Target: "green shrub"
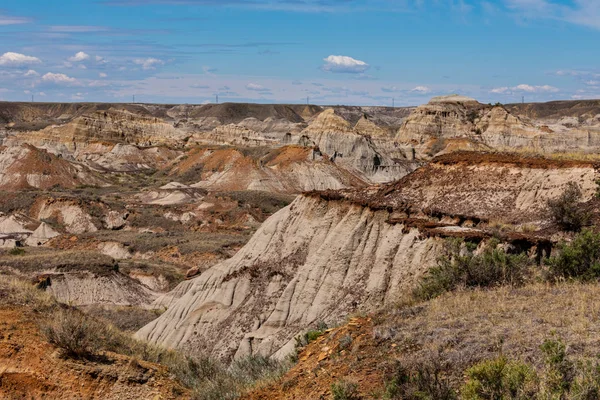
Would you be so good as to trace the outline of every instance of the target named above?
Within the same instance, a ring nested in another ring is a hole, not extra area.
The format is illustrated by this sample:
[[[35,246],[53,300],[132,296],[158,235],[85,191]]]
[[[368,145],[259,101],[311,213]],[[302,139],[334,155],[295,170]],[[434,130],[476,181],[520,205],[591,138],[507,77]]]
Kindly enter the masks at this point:
[[[481,254],[474,254],[475,244],[453,239],[446,242],[446,254],[437,259],[437,265],[431,268],[422,278],[414,292],[415,297],[422,300],[432,299],[447,291],[451,291],[459,287],[490,287],[502,285],[521,285],[525,280],[529,270],[530,264],[528,257],[524,254],[513,255],[498,247],[498,241],[494,239],[489,242]]]
[[[579,373],[578,376],[571,385],[571,398],[585,400],[594,400],[600,398],[600,365],[597,360],[594,362],[589,361],[585,362],[581,362],[577,369]]]
[[[468,369],[466,373],[468,380],[461,390],[461,398],[465,400],[503,400],[507,399],[524,400],[534,398],[538,390],[538,380],[536,372],[527,364],[515,361],[509,361],[504,357],[501,356],[493,360],[484,361]]]
[[[570,244],[564,243],[560,246],[560,250],[559,254],[546,260],[549,270],[550,279],[555,280],[562,278],[586,281],[597,279],[600,275],[600,235],[586,229],[577,235]]]
[[[331,385],[331,389],[332,395],[333,400],[359,400],[360,398],[358,391],[358,387],[355,383],[349,382],[345,380],[341,380]]]
[[[552,200],[548,200],[547,205],[548,211],[553,221],[563,229],[567,231],[578,231],[582,229],[582,227],[588,224],[590,220],[590,215],[580,208],[579,204],[581,201],[583,196],[580,188],[578,184],[574,182],[569,182],[562,194],[556,199]]]
[[[395,369],[395,373],[385,384],[385,389],[384,398],[388,400],[455,400],[457,397],[456,393],[452,388],[449,381],[445,376],[444,371],[447,366],[442,362],[439,356],[431,356],[420,362],[408,367],[398,363]]]
[[[15,247],[9,250],[9,254],[15,256],[20,256],[25,254],[26,253],[25,249],[24,249],[20,247]]]
[[[559,339],[548,339],[539,347],[544,354],[545,370],[543,379],[542,392],[545,398],[555,398],[559,399],[564,397],[570,390],[575,377],[575,369],[573,364],[567,357],[565,344]]]

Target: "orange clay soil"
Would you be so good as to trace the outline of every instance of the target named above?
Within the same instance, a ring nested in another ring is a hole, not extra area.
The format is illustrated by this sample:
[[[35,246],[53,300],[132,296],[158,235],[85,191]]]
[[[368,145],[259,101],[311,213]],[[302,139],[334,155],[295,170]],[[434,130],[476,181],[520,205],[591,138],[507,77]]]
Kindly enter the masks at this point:
[[[394,363],[394,357],[398,351],[396,345],[389,342],[383,342],[373,337],[373,324],[371,318],[351,318],[347,324],[339,328],[330,330],[302,350],[297,364],[280,379],[259,387],[241,398],[245,400],[261,400],[292,399],[302,400],[311,399],[332,399],[331,388],[332,384],[338,383],[342,380],[356,384],[361,395],[370,399],[374,393],[382,393],[386,374],[392,370]]]
[[[61,357],[58,350],[46,342],[35,323],[40,316],[24,308],[2,306],[0,310],[0,399],[36,399],[40,398],[69,399],[185,399],[190,397],[189,392],[171,378],[167,370],[162,366],[111,353],[105,354],[102,360],[94,361],[65,359]]]

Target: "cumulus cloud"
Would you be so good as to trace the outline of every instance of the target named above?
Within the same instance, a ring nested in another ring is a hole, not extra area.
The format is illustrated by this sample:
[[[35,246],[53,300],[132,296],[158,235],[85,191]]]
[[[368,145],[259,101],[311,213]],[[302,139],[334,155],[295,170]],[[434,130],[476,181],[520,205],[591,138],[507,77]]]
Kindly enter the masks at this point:
[[[370,67],[370,65],[363,61],[355,59],[351,57],[345,56],[341,56],[331,55],[324,59],[325,63],[322,67],[323,71],[335,73],[353,73],[358,74],[366,72]]]
[[[412,91],[410,92],[422,94],[426,94],[431,92],[430,88],[429,88],[425,86],[418,86],[410,90]]]
[[[155,69],[157,66],[164,65],[164,61],[159,59],[153,58],[148,58],[144,59],[138,59],[134,60],[135,65],[139,65],[145,70]]]
[[[80,51],[73,56],[68,58],[68,61],[73,62],[82,62],[90,59],[90,56],[84,52],[82,51]]]
[[[106,73],[102,72],[100,72],[99,75],[100,78],[106,78],[108,75]]]
[[[0,66],[11,66],[15,67],[33,64],[41,63],[41,60],[36,57],[26,55],[18,53],[10,52],[5,52],[0,58]]]
[[[25,78],[26,77],[39,76],[39,73],[36,71],[31,69],[24,73]]]
[[[42,78],[42,82],[43,81],[47,83],[50,83],[62,85],[69,85],[77,83],[77,80],[64,74],[60,73],[54,73],[48,72],[50,73],[46,73]]]
[[[261,85],[253,83],[248,83],[250,84],[246,85],[246,89],[253,91],[263,92],[268,91],[269,91],[269,89],[264,87]]]
[[[521,84],[513,87],[503,87],[493,88],[489,93],[498,94],[505,94],[507,95],[515,93],[554,93],[559,92],[558,88],[548,85],[536,86],[525,84]]]

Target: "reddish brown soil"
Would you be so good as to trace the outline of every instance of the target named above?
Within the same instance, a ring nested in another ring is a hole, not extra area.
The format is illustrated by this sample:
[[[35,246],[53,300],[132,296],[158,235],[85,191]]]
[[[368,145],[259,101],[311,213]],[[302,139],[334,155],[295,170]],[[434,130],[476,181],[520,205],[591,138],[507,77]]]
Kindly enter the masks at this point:
[[[381,392],[387,370],[387,363],[391,367],[394,354],[398,351],[396,346],[389,342],[383,343],[373,337],[373,326],[371,318],[353,318],[345,325],[337,329],[331,330],[303,349],[299,356],[299,361],[284,377],[279,380],[258,388],[242,398],[246,400],[304,399],[331,399],[331,385],[342,380],[356,384],[361,395],[371,398],[373,393]]]
[[[64,359],[54,347],[46,342],[40,334],[35,322],[39,317],[31,310],[20,308],[11,309],[4,307],[0,309],[0,399],[36,399],[40,398],[67,399],[168,399],[190,398],[188,391],[172,380],[164,367],[115,354],[109,353],[100,361],[91,361]]]

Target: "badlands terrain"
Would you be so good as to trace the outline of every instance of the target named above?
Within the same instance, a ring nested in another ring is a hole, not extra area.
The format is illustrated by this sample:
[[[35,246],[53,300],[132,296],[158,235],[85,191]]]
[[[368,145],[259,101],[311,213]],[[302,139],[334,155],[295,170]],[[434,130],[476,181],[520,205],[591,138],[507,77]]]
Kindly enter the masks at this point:
[[[402,399],[598,398],[600,391],[598,302],[600,269],[600,238],[595,232],[600,215],[600,101],[566,101],[538,104],[493,105],[452,94],[412,108],[236,104],[184,105],[64,103],[0,103],[0,398],[49,398],[342,399],[373,398]]]

